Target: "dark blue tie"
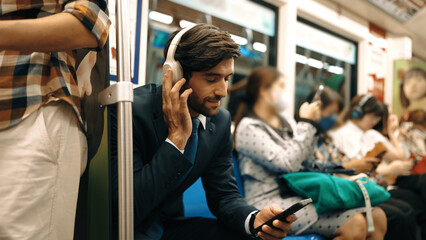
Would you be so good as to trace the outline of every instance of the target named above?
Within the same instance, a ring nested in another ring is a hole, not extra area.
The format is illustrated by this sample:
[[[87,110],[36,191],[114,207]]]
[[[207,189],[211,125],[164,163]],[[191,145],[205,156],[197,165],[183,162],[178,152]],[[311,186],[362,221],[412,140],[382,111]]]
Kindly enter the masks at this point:
[[[197,118],[192,118],[192,132],[190,138],[189,138],[185,147],[184,155],[193,163],[194,163],[195,157],[197,151],[198,141],[198,129],[200,122],[201,121]]]
[[[190,138],[189,138],[185,147],[184,154],[192,163],[194,163],[198,145],[198,129],[200,122],[201,121],[197,118],[192,118],[192,132]],[[159,219],[156,219],[153,224],[149,227],[145,233],[150,237],[154,239],[161,239],[164,230],[161,224],[160,223]],[[191,171],[192,167],[185,173],[185,174],[180,181],[180,183],[182,183],[189,173]]]
[[[201,121],[197,118],[192,118],[192,132],[190,138],[189,138],[185,147],[184,154],[191,162],[192,163],[194,163],[198,145],[198,130],[200,122]],[[191,171],[192,167],[191,167],[182,178],[181,181],[182,182],[186,177],[189,173]]]

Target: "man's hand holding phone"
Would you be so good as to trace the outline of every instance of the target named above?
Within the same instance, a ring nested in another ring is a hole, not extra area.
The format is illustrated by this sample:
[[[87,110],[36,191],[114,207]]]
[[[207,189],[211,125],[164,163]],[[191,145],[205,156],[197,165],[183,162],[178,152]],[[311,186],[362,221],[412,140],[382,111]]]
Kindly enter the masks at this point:
[[[261,226],[261,231],[257,232],[257,234],[261,239],[266,240],[280,240],[287,236],[287,234],[292,228],[291,223],[296,221],[296,217],[293,213],[285,218],[285,221],[279,220],[278,219],[273,221],[272,224],[273,227],[266,225]],[[274,217],[283,212],[283,210],[277,204],[273,204],[265,207],[258,213],[255,219],[253,226],[255,229]]]
[[[186,80],[183,78],[181,79],[173,85],[172,81],[173,77],[172,70],[169,69],[166,74],[163,75],[162,98],[162,106],[164,115],[163,117],[169,132],[168,139],[174,143],[179,149],[183,150],[191,134],[192,128],[192,124],[187,102],[188,96],[192,93],[192,89],[186,89],[180,94],[182,86],[185,84]]]

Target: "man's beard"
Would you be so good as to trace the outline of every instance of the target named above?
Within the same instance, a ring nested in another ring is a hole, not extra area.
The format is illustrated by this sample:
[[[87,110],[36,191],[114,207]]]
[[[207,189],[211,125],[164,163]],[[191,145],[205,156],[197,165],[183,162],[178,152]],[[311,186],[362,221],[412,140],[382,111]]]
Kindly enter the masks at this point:
[[[218,96],[207,97],[203,99],[202,99],[197,95],[195,91],[194,91],[189,95],[188,100],[188,107],[195,111],[196,112],[208,117],[214,116],[214,115],[218,114],[219,110],[219,106],[214,108],[207,108],[206,103],[210,100],[219,100],[222,98]],[[186,89],[191,87],[186,84],[184,86],[185,90]]]

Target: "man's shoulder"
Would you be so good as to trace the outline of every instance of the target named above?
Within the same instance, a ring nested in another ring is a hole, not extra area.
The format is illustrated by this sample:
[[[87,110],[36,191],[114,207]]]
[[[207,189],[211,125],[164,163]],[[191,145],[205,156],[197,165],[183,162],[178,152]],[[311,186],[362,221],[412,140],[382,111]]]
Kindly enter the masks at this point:
[[[162,89],[161,85],[155,84],[146,84],[148,85],[141,86],[134,89],[134,100],[133,105],[141,107],[142,106],[152,106],[156,103],[160,101],[161,104]]]
[[[134,95],[135,99],[137,98],[141,98],[158,95],[161,96],[162,90],[162,85],[156,84],[148,84],[134,88]]]
[[[211,117],[211,121],[215,122],[216,123],[226,123],[231,121],[231,119],[229,111],[221,107],[219,110],[218,114],[215,115]]]

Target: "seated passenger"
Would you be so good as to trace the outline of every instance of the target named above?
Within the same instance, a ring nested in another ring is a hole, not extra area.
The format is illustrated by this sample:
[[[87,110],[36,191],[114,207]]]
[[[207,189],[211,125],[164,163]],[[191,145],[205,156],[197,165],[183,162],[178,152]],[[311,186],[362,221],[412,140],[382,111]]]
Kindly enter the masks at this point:
[[[415,166],[414,173],[418,174],[425,173],[426,159],[426,111],[420,110],[421,109],[408,112],[402,117],[400,126],[398,129],[398,140],[403,147],[405,155],[408,158],[415,159],[419,166]]]
[[[337,148],[328,135],[328,131],[333,128],[337,121],[336,114],[331,114],[331,110],[341,112],[343,105],[343,101],[339,95],[333,91],[328,91],[326,87],[321,97],[322,104],[327,107],[321,111],[323,116],[328,116],[321,119],[319,123],[319,127],[320,135],[315,153],[315,158],[319,160],[310,162],[316,164],[313,166],[332,166],[339,165],[348,170],[353,170],[357,173],[371,172],[374,168],[376,164],[371,164],[380,161],[376,158],[372,157],[364,157],[357,159],[350,159]],[[385,237],[386,240],[400,240],[398,239],[412,240],[416,239],[416,224],[415,213],[412,207],[407,203],[394,197],[392,197],[387,201],[376,206],[379,207],[385,212],[387,220],[387,231]],[[311,102],[315,94],[316,88],[307,96],[306,101]],[[321,162],[325,164],[317,163]]]
[[[378,207],[382,208],[386,215],[387,221],[387,231],[385,237],[386,240],[400,240],[398,239],[412,240],[416,239],[416,223],[414,209],[407,203],[392,196],[389,200],[378,205]],[[376,167],[374,163],[379,161],[379,159],[372,157],[367,157],[352,159],[349,158],[340,151],[335,145],[330,138],[327,130],[331,129],[332,124],[327,124],[329,125],[321,129],[323,131],[317,145],[315,156],[317,159],[323,162],[341,165],[348,170],[352,169],[357,173],[371,172]],[[313,96],[313,92],[308,96],[307,101],[311,101]],[[321,122],[325,122],[323,118]]]
[[[424,226],[426,219],[426,175],[410,175],[410,170],[413,166],[413,162],[404,158],[404,152],[396,137],[396,130],[398,126],[398,120],[395,115],[391,115],[387,118],[387,109],[385,105],[381,103],[371,94],[357,96],[352,100],[349,108],[344,117],[344,121],[343,125],[329,132],[337,149],[346,156],[340,159],[345,168],[353,168],[358,172],[373,173],[376,179],[383,184],[392,186],[388,187],[392,199],[399,199],[410,205],[415,212],[418,224]],[[383,156],[383,160],[377,159],[366,158],[366,154],[375,147],[377,143],[382,143],[385,147],[387,151]],[[399,203],[392,204],[392,208],[407,209]],[[384,127],[390,139],[388,139],[380,133]],[[404,239],[410,239],[405,234]],[[397,176],[397,178],[391,178],[391,176]],[[386,213],[389,217],[387,210],[384,209]]]
[[[287,208],[302,198],[295,195],[281,198],[276,178],[283,173],[300,171],[305,163],[312,158],[317,139],[315,135],[317,131],[316,125],[320,119],[337,112],[339,108],[335,101],[330,101],[321,106],[321,100],[310,104],[305,102],[299,110],[300,121],[297,123],[293,120],[280,115],[289,105],[289,96],[284,92],[285,84],[284,77],[273,67],[257,67],[248,77],[247,93],[249,112],[239,123],[236,130],[236,146],[239,156],[241,173],[244,179],[245,192],[248,203],[257,206],[273,203],[277,203],[283,208]],[[314,205],[309,205],[296,213],[297,219],[290,234],[295,235],[311,233],[316,233],[328,238],[345,239],[383,239],[386,229],[385,213],[376,207],[373,211],[375,231],[367,234],[367,221],[363,214],[364,208],[351,209],[327,213],[318,216]]]
[[[163,85],[151,84],[134,89],[133,118],[134,213],[135,239],[146,239],[179,240],[186,239],[203,240],[246,239],[254,235],[253,229],[283,211],[279,206],[270,204],[259,211],[254,206],[249,206],[239,193],[234,175],[231,157],[233,144],[230,132],[231,121],[229,113],[220,108],[220,100],[227,96],[227,83],[234,70],[234,59],[240,55],[239,46],[231,38],[229,34],[212,25],[199,24],[183,33],[180,41],[174,45],[178,31],[173,33],[164,50],[164,57],[168,55],[169,46],[177,48],[173,56],[182,68],[183,76],[176,79],[176,83],[172,83],[173,75],[179,69],[168,70],[163,77]],[[185,218],[182,200],[183,192],[201,176],[210,210],[218,219],[196,218]],[[291,214],[285,221],[275,220],[272,227],[264,226],[257,236],[263,239],[282,239],[291,228],[291,224],[296,218]],[[117,207],[117,173],[116,148],[111,152],[114,158],[112,168],[114,193],[113,206]]]

